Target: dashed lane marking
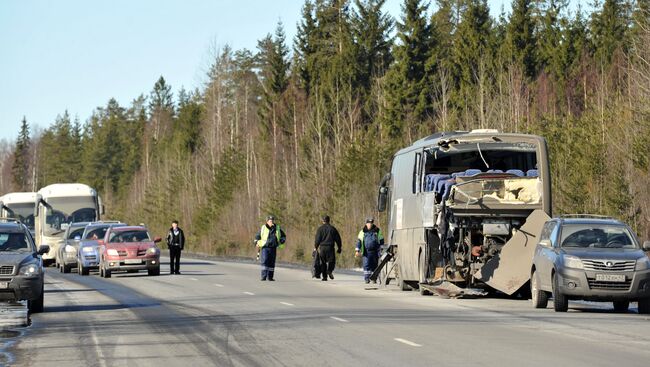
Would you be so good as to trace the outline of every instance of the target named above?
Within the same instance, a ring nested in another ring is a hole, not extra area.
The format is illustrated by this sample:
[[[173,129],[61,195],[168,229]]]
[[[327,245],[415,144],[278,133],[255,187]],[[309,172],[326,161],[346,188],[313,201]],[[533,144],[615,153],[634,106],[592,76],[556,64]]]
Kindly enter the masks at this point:
[[[213,284],[217,287],[224,287],[224,285],[220,284]]]
[[[198,279],[196,278],[190,278],[190,280],[194,281],[198,281]]]
[[[251,292],[243,292],[244,294],[251,295],[251,296],[255,294]]]
[[[415,343],[405,339],[399,338],[394,338],[395,341],[411,346],[416,347],[421,347],[422,345]]]
[[[286,306],[295,306],[294,304],[285,302],[279,302],[282,304]]]
[[[337,321],[345,323],[348,323],[349,321],[338,317],[332,316],[330,318]]]

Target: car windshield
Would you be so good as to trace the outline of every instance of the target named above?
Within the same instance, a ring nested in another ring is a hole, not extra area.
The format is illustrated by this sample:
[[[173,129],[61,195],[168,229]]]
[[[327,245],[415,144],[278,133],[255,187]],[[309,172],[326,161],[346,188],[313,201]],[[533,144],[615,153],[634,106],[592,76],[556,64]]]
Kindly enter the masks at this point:
[[[83,227],[78,227],[80,228],[75,228],[71,229],[70,234],[69,232],[68,239],[82,238],[81,237],[85,228]]]
[[[87,232],[84,238],[84,239],[91,240],[96,240],[103,239],[105,235],[108,228],[108,226],[105,226],[101,227],[96,227],[88,231]]]
[[[11,211],[10,216],[20,220],[23,223],[31,230],[34,231],[34,202],[30,203],[25,203],[5,204],[6,207]]]
[[[62,224],[73,222],[88,222],[96,220],[95,200],[91,195],[84,197],[48,198],[47,202],[51,207],[45,207],[45,213],[46,217],[45,234],[49,236],[61,236],[65,229],[65,226],[62,230]]]
[[[150,238],[148,232],[143,230],[131,230],[129,231],[124,231],[114,232],[110,234],[109,243],[122,243],[139,242],[150,241]]]
[[[633,249],[638,248],[629,231],[625,226],[617,225],[585,224],[565,224],[562,228],[562,237],[561,246],[569,248],[610,248]]]
[[[29,242],[24,233],[0,233],[0,252],[13,252],[30,251],[31,249]]]

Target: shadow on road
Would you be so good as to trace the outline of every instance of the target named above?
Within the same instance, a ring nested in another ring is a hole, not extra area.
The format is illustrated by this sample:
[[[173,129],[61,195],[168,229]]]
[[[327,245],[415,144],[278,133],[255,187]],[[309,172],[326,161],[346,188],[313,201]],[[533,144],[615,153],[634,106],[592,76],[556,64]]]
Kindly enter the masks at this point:
[[[44,311],[50,313],[71,312],[103,311],[139,308],[159,306],[161,304],[154,302],[150,304],[124,304],[102,305],[88,304],[90,305],[77,305],[55,306],[46,306]]]

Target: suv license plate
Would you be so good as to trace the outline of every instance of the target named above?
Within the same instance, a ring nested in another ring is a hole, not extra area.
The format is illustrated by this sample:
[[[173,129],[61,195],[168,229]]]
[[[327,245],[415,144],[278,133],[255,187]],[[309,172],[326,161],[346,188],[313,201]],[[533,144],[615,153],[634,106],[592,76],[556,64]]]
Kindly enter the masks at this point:
[[[615,282],[625,282],[626,278],[625,275],[613,274],[596,274],[596,281]]]
[[[142,264],[142,260],[138,259],[127,259],[123,262],[125,262],[125,264]]]
[[[0,289],[7,289],[9,285],[9,282],[0,282]]]

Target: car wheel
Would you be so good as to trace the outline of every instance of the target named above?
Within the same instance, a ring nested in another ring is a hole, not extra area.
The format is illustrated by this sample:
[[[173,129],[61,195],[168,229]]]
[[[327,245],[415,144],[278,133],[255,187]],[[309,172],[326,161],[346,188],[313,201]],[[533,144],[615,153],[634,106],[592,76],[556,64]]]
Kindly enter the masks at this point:
[[[41,293],[39,297],[35,300],[28,301],[28,309],[29,313],[39,313],[43,312],[44,306],[44,288],[42,285],[41,289]]]
[[[548,304],[548,293],[540,289],[538,277],[537,272],[533,271],[530,282],[531,298],[532,304],[534,308],[546,308]]]
[[[568,308],[568,299],[566,295],[561,294],[559,287],[557,276],[553,274],[553,281],[552,279],[553,289],[552,293],[553,297],[553,302],[555,312],[567,312]]]
[[[111,278],[112,274],[111,270],[105,269],[104,270],[104,278]]]
[[[148,269],[148,275],[151,276],[159,276],[160,274],[160,267],[159,267],[152,269]]]
[[[55,262],[55,266],[59,271],[59,272],[63,273],[63,267],[57,262]]]
[[[89,275],[89,269],[84,267],[83,267],[81,263],[79,263],[78,266],[78,273],[83,276],[85,276]]]
[[[650,298],[645,298],[647,299],[640,299],[638,302],[638,313],[641,314],[650,314]]]
[[[628,311],[630,302],[628,301],[614,301],[613,304],[614,310],[617,312],[626,312]]]

